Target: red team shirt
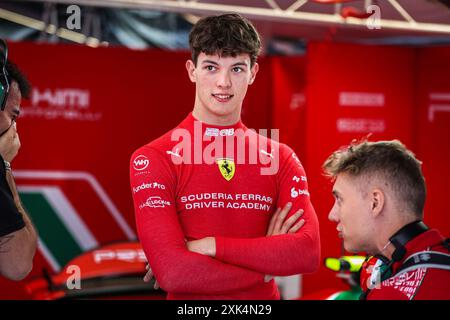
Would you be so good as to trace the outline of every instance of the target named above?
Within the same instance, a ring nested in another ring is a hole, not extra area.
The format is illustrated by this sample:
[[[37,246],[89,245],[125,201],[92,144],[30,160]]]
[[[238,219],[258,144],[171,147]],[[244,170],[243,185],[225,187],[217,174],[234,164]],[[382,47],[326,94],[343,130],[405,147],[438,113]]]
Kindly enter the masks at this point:
[[[316,271],[319,265],[320,249],[318,220],[310,200],[305,172],[295,153],[287,146],[266,138],[247,128],[240,122],[232,126],[218,126],[202,123],[189,114],[181,124],[161,137],[138,149],[132,156],[130,164],[130,176],[138,235],[159,285],[168,293],[168,299],[279,299],[280,295],[273,279],[265,283],[264,275],[283,276]],[[296,233],[266,237],[269,222],[276,209],[285,206],[288,201],[293,203],[291,215],[301,208],[304,212],[305,225]],[[216,237],[216,254],[215,258],[188,251],[184,241],[204,238],[209,236]],[[278,167],[271,175],[262,175],[261,170]],[[223,146],[211,152],[213,143],[223,142]],[[208,162],[202,158],[202,154],[212,154]],[[247,134],[247,139],[237,139],[242,132]],[[245,157],[237,151],[245,149]]]
[[[441,269],[418,267],[409,271],[402,272],[395,274],[407,258],[416,253],[423,251],[434,251],[449,254],[448,250],[443,245],[444,237],[435,229],[431,229],[421,234],[409,242],[405,245],[406,251],[405,257],[401,261],[394,263],[393,268],[394,276],[382,282],[380,288],[375,288],[370,291],[367,297],[370,300],[450,300],[450,271]]]

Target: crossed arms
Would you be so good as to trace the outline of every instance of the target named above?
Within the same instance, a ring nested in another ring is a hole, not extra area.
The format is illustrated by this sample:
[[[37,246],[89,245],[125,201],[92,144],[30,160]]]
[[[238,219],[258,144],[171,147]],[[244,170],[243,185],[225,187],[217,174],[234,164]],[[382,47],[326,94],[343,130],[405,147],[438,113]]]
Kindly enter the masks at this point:
[[[272,218],[265,237],[241,239],[222,237],[210,237],[186,242],[174,204],[176,179],[170,164],[158,150],[141,148],[131,159],[143,152],[153,165],[151,172],[145,176],[137,174],[130,165],[130,177],[132,187],[149,180],[163,183],[167,187],[163,190],[151,190],[151,193],[139,192],[133,195],[136,211],[136,219],[139,237],[151,267],[150,277],[154,274],[158,282],[165,291],[175,293],[220,294],[246,289],[264,281],[266,275],[280,276],[313,272],[318,268],[320,256],[318,221],[309,199],[305,196],[292,199],[290,192],[292,176],[305,176],[302,166],[289,162],[281,170],[279,177],[280,190],[277,206],[284,209],[278,209]],[[150,194],[166,200],[170,204],[163,207],[153,208],[143,205]],[[292,208],[284,207],[288,202],[292,202]],[[303,221],[299,220],[301,214]]]

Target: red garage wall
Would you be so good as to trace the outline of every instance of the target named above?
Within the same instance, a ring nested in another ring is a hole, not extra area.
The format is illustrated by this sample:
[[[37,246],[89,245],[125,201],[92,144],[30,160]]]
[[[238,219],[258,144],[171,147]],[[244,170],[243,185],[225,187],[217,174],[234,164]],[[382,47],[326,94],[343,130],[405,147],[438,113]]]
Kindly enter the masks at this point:
[[[272,86],[271,127],[279,130],[281,142],[286,143],[297,152],[302,161],[306,150],[306,99],[305,95],[306,85],[306,57],[273,57],[271,60]]]
[[[133,206],[129,189],[128,165],[131,154],[140,146],[158,137],[178,124],[193,109],[195,86],[190,82],[185,69],[185,62],[189,57],[188,53],[165,52],[156,50],[134,51],[123,48],[104,48],[94,49],[79,46],[49,45],[39,45],[28,43],[10,43],[10,58],[26,72],[34,87],[31,99],[22,103],[22,114],[17,126],[23,147],[13,164],[17,182],[25,204],[40,232],[40,237],[45,246],[38,251],[33,272],[24,281],[16,283],[0,278],[0,298],[26,298],[22,285],[33,276],[42,274],[43,267],[53,271],[84,250],[113,241],[134,238],[135,234]],[[258,80],[249,90],[244,106],[243,118],[250,128],[270,128],[270,67],[263,67],[270,62],[260,59],[262,69],[258,76]],[[62,217],[48,209],[54,201],[66,204],[66,216]],[[74,216],[79,216],[78,224],[71,229],[64,227],[64,219],[73,221]]]
[[[428,48],[418,50],[418,55],[416,73],[417,88],[416,93],[418,108],[414,126],[414,133],[417,144],[417,155],[422,161],[427,184],[427,200],[425,208],[425,220],[429,225],[439,227],[447,238],[450,234],[450,220],[448,216],[449,207],[447,202],[448,184],[450,180],[450,63],[450,47],[445,48]]]
[[[51,216],[55,223],[42,225],[41,238],[61,264],[75,252],[91,246],[131,237],[135,234],[133,210],[128,179],[128,162],[132,151],[175,126],[192,108],[194,100],[194,85],[189,82],[184,67],[188,54],[153,50],[135,51],[119,48],[92,48],[73,46],[12,43],[10,47],[11,56],[28,75],[35,89],[32,99],[23,103],[23,114],[18,124],[22,148],[13,164],[18,184],[25,193],[26,203],[32,204],[45,198],[62,197],[72,204],[91,234],[80,243],[58,223],[58,217]],[[312,43],[308,48],[307,57],[272,57],[260,59],[260,72],[244,103],[243,120],[251,128],[280,128],[280,141],[288,144],[296,151],[306,168],[313,202],[320,220],[322,248],[322,257],[341,255],[341,249],[334,223],[328,222],[327,215],[333,203],[330,183],[322,176],[321,165],[331,151],[372,131],[372,139],[400,139],[422,159],[429,192],[425,221],[448,235],[450,231],[445,204],[445,183],[450,176],[446,164],[450,162],[450,114],[445,107],[450,105],[450,50],[441,48],[423,49]],[[331,271],[321,268],[320,273],[303,277],[303,294],[331,287],[344,287]],[[22,282],[14,283],[0,278],[0,298],[26,298]],[[41,273],[42,266],[51,270],[55,267],[41,249],[36,258],[34,271],[27,279]],[[51,177],[46,170],[75,174],[71,179],[59,180]],[[36,211],[33,218],[36,222],[43,220]],[[123,217],[123,222],[113,217],[112,211]],[[50,234],[65,240],[55,242]]]
[[[331,192],[332,185],[322,174],[321,166],[326,158],[335,150],[342,146],[347,145],[354,139],[360,139],[373,132],[371,139],[399,139],[414,150],[413,127],[416,111],[414,100],[415,51],[411,49],[391,47],[362,46],[342,44],[312,43],[308,48],[307,78],[306,151],[302,158],[306,161],[311,197],[319,218],[321,232],[322,258],[330,256],[339,257],[342,253],[341,242],[337,237],[336,224],[328,221],[327,217],[334,201]],[[332,272],[322,266],[319,273],[305,277],[305,288],[321,288],[335,286],[344,288]]]

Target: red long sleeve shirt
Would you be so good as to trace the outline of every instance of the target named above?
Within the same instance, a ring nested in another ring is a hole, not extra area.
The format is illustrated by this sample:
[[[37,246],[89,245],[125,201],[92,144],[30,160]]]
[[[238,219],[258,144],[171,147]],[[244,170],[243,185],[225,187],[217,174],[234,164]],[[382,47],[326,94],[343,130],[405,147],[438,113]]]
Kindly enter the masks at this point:
[[[295,153],[287,146],[266,138],[247,128],[240,122],[232,126],[218,126],[202,123],[189,114],[179,126],[134,152],[130,164],[130,178],[135,210],[138,235],[156,278],[170,299],[279,299],[279,293],[274,281],[264,282],[264,275],[283,276],[316,271],[319,265],[320,251],[318,220],[310,200],[305,172]],[[269,222],[276,209],[291,201],[293,205],[288,217],[300,208],[304,210],[305,225],[296,233],[266,237]],[[216,254],[214,258],[187,251],[185,240],[200,239],[209,236],[216,238]]]

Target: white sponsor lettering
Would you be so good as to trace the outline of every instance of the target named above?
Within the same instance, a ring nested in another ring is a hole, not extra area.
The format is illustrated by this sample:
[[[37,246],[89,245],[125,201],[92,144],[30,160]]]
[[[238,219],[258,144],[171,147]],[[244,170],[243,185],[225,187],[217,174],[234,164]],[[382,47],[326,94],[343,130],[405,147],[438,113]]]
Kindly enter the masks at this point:
[[[202,202],[188,203],[185,205],[185,209],[188,210],[194,209],[209,208],[224,208],[224,202],[218,201],[211,201],[209,202]]]
[[[205,135],[208,136],[218,136],[219,134],[219,129],[215,128],[206,128]]]
[[[144,155],[138,155],[133,161],[133,166],[135,170],[140,171],[141,171],[147,168],[149,164],[149,162],[148,158]]]
[[[161,199],[161,197],[157,196],[152,196],[147,199],[146,202],[140,205],[139,204],[139,209],[143,209],[144,207],[155,208],[164,208],[165,206],[169,206],[171,205],[169,201]]]
[[[136,187],[133,188],[133,193],[135,194],[142,190],[147,189],[159,189],[163,190],[166,189],[165,185],[157,183],[158,182],[146,183],[145,182],[140,185]]]
[[[210,208],[216,208],[239,209],[249,209],[265,211],[269,212],[271,208],[271,205],[251,202],[250,203],[238,202],[228,202],[225,206],[225,202],[221,201],[202,201],[200,202],[188,203],[184,206],[186,210]]]
[[[231,194],[221,193],[204,193],[200,194],[191,194],[187,196],[182,196],[181,198],[181,202],[188,202],[204,200],[233,200],[233,196]]]
[[[66,106],[73,107],[77,107],[81,109],[85,109],[89,107],[90,101],[90,92],[87,90],[75,89],[71,88],[63,89],[45,89],[40,92],[38,88],[34,88],[32,92],[31,100],[34,107],[42,103],[46,103],[50,106],[55,107],[62,107]]]
[[[427,268],[419,268],[413,271],[405,272],[401,273],[395,276],[383,281],[381,285],[382,288],[386,287],[390,287],[403,293],[406,294],[409,299],[413,297],[416,291],[420,286],[423,280],[423,279],[427,272]]]
[[[336,124],[338,132],[342,133],[346,132],[357,133],[380,133],[384,132],[386,128],[386,124],[384,119],[360,119],[338,118]]]
[[[273,203],[273,198],[268,196],[264,196],[259,194],[235,194],[235,195],[224,193],[202,193],[198,194],[191,194],[186,196],[182,196],[180,199],[182,203],[189,202],[207,200],[229,200],[256,201],[260,201],[269,203]]]
[[[230,136],[234,135],[234,128],[224,129],[219,130],[218,128],[206,128],[205,135],[208,136]]]
[[[357,92],[340,92],[339,97],[339,105],[342,106],[370,107],[383,107],[385,104],[385,97],[383,93],[379,93]]]
[[[43,89],[33,88],[31,95],[31,106],[24,105],[20,116],[38,118],[43,118],[49,120],[60,119],[72,121],[99,121],[102,117],[102,112],[94,112],[90,110],[90,91],[81,89],[73,88]]]
[[[294,176],[292,180],[298,183],[300,180],[304,182],[308,181],[307,180],[306,176],[299,176],[301,177]]]
[[[292,153],[292,158],[301,166],[302,166],[301,162],[295,153]]]
[[[167,154],[178,157],[182,157],[181,156],[179,153],[179,148],[175,148],[177,149],[174,151],[166,151]]]
[[[252,203],[246,203],[232,202],[234,203],[229,203],[227,204],[227,208],[238,209],[252,209],[266,211],[270,211],[271,206],[266,204]]]
[[[294,186],[291,190],[291,197],[294,198],[298,197],[300,195],[310,196],[309,191],[305,189],[296,189]]]
[[[185,209],[187,210],[209,208],[220,208],[243,209],[250,209],[270,212],[272,206],[273,198],[271,197],[258,194],[238,194],[214,193],[202,193],[200,194],[192,194],[183,196],[180,198],[181,202],[185,204]]]
[[[142,262],[146,262],[147,260],[144,253],[141,249],[134,250],[130,249],[121,249],[117,250],[97,250],[93,252],[94,260],[97,264],[105,261],[109,261],[116,260],[128,262],[133,262],[137,261]]]
[[[426,253],[423,253],[419,255],[413,257],[415,263],[418,263],[422,261],[426,261],[425,262],[431,259],[431,258],[430,254]]]
[[[269,141],[279,141],[279,134],[278,129],[271,129],[270,139],[268,139],[267,130],[261,128],[257,134],[254,130],[235,129],[233,128],[229,129],[207,128],[205,135],[201,121],[195,121],[193,132],[183,128],[174,129],[171,135],[171,141],[178,142],[174,147],[179,149],[181,153],[171,159],[175,165],[186,164],[215,164],[217,159],[224,158],[233,158],[236,164],[261,164],[260,171],[261,175],[273,175],[277,173],[279,168],[279,154],[278,150],[279,146],[277,143],[270,145],[274,150],[271,159],[264,155],[260,152],[260,148],[269,149]],[[225,139],[212,139],[207,136],[221,136],[223,135]],[[207,142],[206,147],[204,142]],[[226,149],[226,154],[223,153]]]

